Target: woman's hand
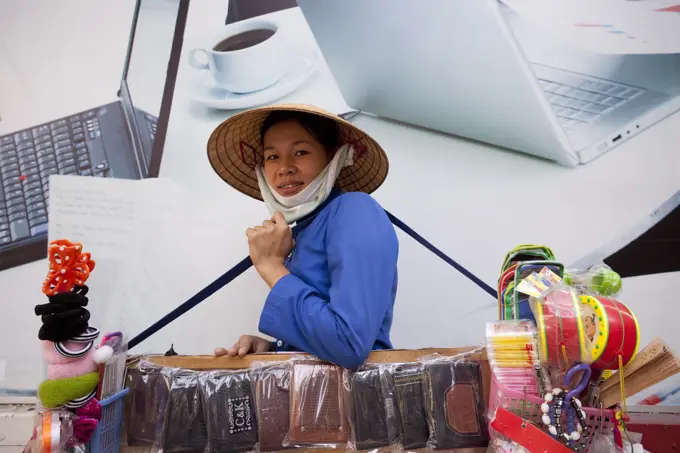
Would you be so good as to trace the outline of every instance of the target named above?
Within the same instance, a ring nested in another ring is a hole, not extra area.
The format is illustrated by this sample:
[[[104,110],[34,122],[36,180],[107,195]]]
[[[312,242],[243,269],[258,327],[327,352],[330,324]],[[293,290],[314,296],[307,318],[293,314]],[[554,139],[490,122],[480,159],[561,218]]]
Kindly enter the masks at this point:
[[[250,228],[245,232],[248,239],[250,256],[254,266],[260,275],[271,288],[282,277],[289,273],[284,266],[285,259],[289,254],[293,246],[293,242],[292,231],[285,220],[284,216],[280,212],[276,212],[270,220],[265,221],[262,225]]]
[[[230,349],[220,348],[215,349],[215,356],[222,356],[226,355],[233,356],[240,356],[242,357],[250,353],[258,353],[270,351],[272,347],[272,343],[266,339],[250,335],[242,335],[239,339]]]

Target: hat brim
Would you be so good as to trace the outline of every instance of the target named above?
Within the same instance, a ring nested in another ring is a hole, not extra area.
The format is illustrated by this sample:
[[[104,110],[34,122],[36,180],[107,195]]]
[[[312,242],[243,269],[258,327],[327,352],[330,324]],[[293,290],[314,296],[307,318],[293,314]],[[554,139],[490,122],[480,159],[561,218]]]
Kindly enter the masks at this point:
[[[294,111],[310,113],[334,120],[338,125],[341,141],[355,147],[354,164],[343,169],[336,180],[336,186],[345,191],[355,191],[371,193],[378,189],[387,177],[389,165],[386,153],[374,139],[351,123],[331,113],[310,105],[296,104],[281,104],[252,109],[235,115],[226,120],[217,127],[210,136],[207,145],[208,158],[215,172],[227,183],[242,193],[258,200],[262,201],[255,170],[256,166],[262,164],[263,152],[260,134],[262,124],[272,111]]]

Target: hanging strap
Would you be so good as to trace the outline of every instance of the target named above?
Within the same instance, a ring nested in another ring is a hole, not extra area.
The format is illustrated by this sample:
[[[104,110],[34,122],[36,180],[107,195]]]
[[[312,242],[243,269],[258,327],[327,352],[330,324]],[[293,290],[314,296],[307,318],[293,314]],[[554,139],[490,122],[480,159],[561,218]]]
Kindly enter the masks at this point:
[[[232,268],[193,296],[146,329],[128,342],[128,349],[131,349],[163,328],[199,304],[238,277],[253,265],[250,257],[246,257]],[[386,212],[392,223],[440,258],[460,272],[492,297],[496,298],[497,294],[495,290],[462,266],[441,251],[392,214],[387,211]],[[294,236],[305,224],[298,224],[292,228]]]
[[[395,216],[387,211],[385,211],[392,222],[396,226],[448,264],[457,270],[483,290],[494,298],[497,298],[497,292],[491,287],[468,270],[445,254]]]

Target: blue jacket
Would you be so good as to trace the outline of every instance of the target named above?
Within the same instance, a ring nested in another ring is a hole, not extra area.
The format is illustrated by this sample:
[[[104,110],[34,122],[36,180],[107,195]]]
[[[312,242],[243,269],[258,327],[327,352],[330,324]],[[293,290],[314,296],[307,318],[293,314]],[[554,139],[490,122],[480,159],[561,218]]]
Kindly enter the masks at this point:
[[[290,273],[276,283],[267,297],[259,322],[259,331],[279,340],[274,343],[276,351],[303,351],[350,369],[357,369],[374,349],[392,349],[390,334],[397,283],[398,240],[393,225],[380,205],[369,195],[359,192],[343,193],[335,188],[326,201],[313,213],[297,222],[301,227],[295,238],[295,247],[285,264]]]

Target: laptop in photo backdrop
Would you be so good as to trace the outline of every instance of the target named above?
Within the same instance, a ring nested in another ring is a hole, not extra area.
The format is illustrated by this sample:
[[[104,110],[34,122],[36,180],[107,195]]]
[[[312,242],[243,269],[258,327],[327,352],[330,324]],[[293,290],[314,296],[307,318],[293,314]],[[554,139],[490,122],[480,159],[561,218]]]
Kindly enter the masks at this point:
[[[188,8],[188,0],[137,0],[135,7],[125,63],[116,101],[71,114],[42,124],[0,135],[0,271],[44,258],[47,254],[47,238],[49,191],[49,176],[53,174],[76,175],[110,178],[139,179],[158,176],[176,72]],[[3,115],[11,116],[11,106],[3,106]]]
[[[596,63],[610,55],[580,51],[580,47],[549,44],[550,61],[537,53],[530,61],[525,43],[546,42],[532,29],[524,43],[517,38],[531,24],[504,3],[497,0],[433,0],[425,3],[413,1],[392,2],[388,0],[365,1],[298,0],[299,5],[348,105],[359,111],[491,144],[540,157],[568,166],[584,164],[621,144],[680,109],[680,77],[670,78],[665,86],[657,84],[659,77],[672,71],[680,74],[680,57],[671,53],[656,56],[660,64],[620,64],[623,59],[637,56],[624,56],[611,63],[610,70],[597,72],[580,64],[586,55]],[[671,30],[669,22],[680,30],[680,16],[648,11],[650,20]],[[635,4],[646,2],[617,2]]]

